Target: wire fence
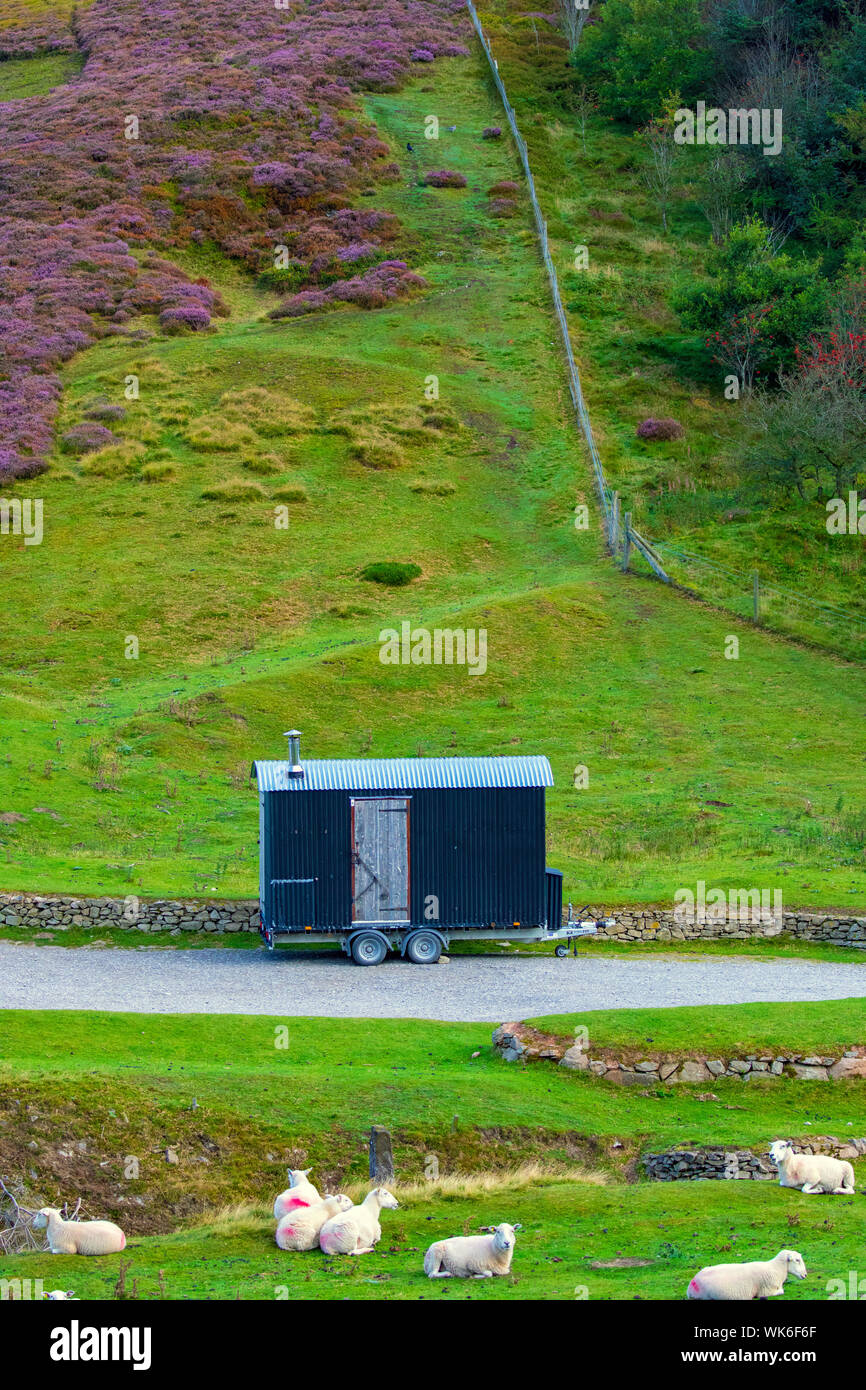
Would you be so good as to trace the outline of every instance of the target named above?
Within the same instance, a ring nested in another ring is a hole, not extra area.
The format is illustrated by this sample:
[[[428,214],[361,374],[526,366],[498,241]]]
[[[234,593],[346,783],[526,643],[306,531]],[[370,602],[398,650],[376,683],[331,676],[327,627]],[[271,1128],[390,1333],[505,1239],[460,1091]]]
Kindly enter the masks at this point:
[[[527,148],[473,0],[466,0],[467,8],[501,100],[526,178],[533,215],[566,358],[570,393],[577,418],[590,457],[610,556],[625,570],[629,570],[633,550],[641,555],[657,579],[686,588],[699,598],[759,623],[820,644],[842,647],[848,654],[866,657],[866,617],[760,581],[756,572],[750,576],[730,570],[669,543],[652,543],[633,526],[630,513],[621,512],[619,493],[609,486],[595,442],[560,293],[557,272],[550,252],[546,222],[539,204]]]

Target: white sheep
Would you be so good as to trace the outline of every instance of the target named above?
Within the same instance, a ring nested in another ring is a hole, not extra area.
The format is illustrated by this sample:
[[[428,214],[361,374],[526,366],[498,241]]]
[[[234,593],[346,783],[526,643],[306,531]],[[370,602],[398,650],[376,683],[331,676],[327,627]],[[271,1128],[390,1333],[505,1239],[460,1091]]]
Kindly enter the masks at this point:
[[[691,1280],[687,1289],[687,1298],[693,1300],[741,1301],[773,1297],[783,1294],[786,1277],[790,1274],[799,1279],[805,1278],[807,1273],[802,1256],[796,1251],[784,1249],[773,1260],[714,1265],[701,1269]]]
[[[359,1255],[370,1252],[381,1238],[381,1227],[379,1221],[379,1213],[382,1208],[398,1210],[399,1204],[392,1194],[382,1187],[377,1187],[368,1194],[362,1203],[348,1211],[331,1217],[323,1226],[319,1234],[319,1245],[326,1254],[344,1254]]]
[[[58,1300],[71,1300],[78,1301],[73,1290],[55,1290],[42,1293],[43,1300],[55,1301]]]
[[[67,1221],[62,1218],[58,1208],[44,1207],[38,1211],[33,1221],[34,1229],[46,1229],[51,1253],[58,1254],[101,1255],[122,1251],[126,1245],[126,1236],[119,1226],[109,1221]]]
[[[770,1158],[779,1171],[780,1186],[799,1189],[809,1195],[825,1193],[852,1196],[855,1192],[855,1175],[851,1163],[828,1156],[797,1153],[789,1141],[776,1140],[770,1147]]]
[[[312,1168],[305,1170],[296,1170],[288,1169],[289,1187],[276,1197],[273,1210],[275,1219],[279,1221],[292,1210],[313,1205],[320,1202],[322,1198],[315,1186],[306,1179]]]
[[[327,1196],[320,1202],[307,1207],[295,1209],[280,1220],[275,1233],[276,1244],[283,1250],[292,1251],[310,1251],[318,1245],[321,1228],[331,1217],[350,1210],[353,1206],[351,1199],[343,1194],[333,1196]]]
[[[503,1222],[491,1234],[463,1237],[452,1237],[433,1243],[426,1252],[424,1259],[424,1273],[431,1278],[460,1277],[482,1278],[509,1274],[516,1238],[515,1227]]]

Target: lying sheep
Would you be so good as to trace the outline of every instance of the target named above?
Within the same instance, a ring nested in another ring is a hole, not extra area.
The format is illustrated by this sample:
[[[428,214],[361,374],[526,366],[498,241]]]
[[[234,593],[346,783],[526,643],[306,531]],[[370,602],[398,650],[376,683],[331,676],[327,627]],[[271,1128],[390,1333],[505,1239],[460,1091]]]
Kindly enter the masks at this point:
[[[837,1195],[855,1195],[855,1176],[851,1163],[828,1156],[797,1153],[789,1141],[777,1140],[770,1147],[770,1158],[779,1171],[779,1182],[782,1187],[796,1188],[809,1195],[825,1193]]]
[[[431,1278],[458,1277],[482,1278],[509,1274],[516,1238],[515,1228],[503,1222],[490,1234],[465,1237],[454,1237],[436,1242],[429,1247],[424,1258],[424,1273]]]
[[[274,1216],[277,1221],[294,1209],[310,1206],[320,1202],[322,1198],[315,1186],[307,1181],[307,1176],[312,1169],[296,1170],[288,1169],[289,1187],[276,1197],[274,1204]]]
[[[289,1251],[308,1251],[313,1249],[319,1244],[319,1234],[323,1225],[335,1215],[348,1211],[353,1207],[352,1199],[342,1194],[328,1196],[318,1203],[291,1211],[281,1219],[276,1230],[275,1239],[279,1248]]]
[[[703,1268],[691,1280],[687,1289],[687,1298],[693,1300],[738,1301],[762,1299],[783,1294],[786,1277],[790,1274],[799,1279],[805,1278],[807,1273],[802,1256],[794,1250],[782,1250],[773,1260],[761,1262],[722,1264]]]
[[[114,1223],[109,1221],[67,1221],[62,1218],[59,1209],[44,1206],[34,1217],[33,1224],[34,1229],[46,1229],[51,1253],[60,1254],[100,1255],[122,1251],[126,1245],[125,1233]]]
[[[379,1221],[379,1213],[382,1208],[398,1209],[399,1204],[392,1194],[381,1186],[372,1190],[360,1205],[354,1207],[349,1211],[331,1217],[323,1226],[319,1234],[319,1245],[326,1254],[345,1254],[358,1255],[370,1252],[381,1238],[381,1227]]]

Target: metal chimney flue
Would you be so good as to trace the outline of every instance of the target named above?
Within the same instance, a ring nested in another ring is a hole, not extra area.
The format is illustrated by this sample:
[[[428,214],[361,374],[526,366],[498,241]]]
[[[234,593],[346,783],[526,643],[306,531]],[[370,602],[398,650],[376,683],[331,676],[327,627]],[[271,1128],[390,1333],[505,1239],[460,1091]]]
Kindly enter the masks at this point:
[[[283,734],[288,740],[288,755],[289,767],[288,772],[291,777],[303,777],[303,769],[300,762],[300,743],[301,735],[300,731],[293,729]]]

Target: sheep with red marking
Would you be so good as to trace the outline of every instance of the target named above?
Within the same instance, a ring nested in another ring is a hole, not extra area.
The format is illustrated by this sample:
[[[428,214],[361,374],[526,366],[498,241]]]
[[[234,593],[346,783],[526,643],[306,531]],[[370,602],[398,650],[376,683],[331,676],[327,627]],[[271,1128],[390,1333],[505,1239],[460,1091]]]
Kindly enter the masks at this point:
[[[803,1280],[807,1274],[802,1255],[795,1251],[784,1249],[771,1261],[722,1264],[703,1268],[692,1278],[687,1289],[687,1298],[691,1300],[718,1301],[745,1301],[783,1295],[785,1282],[789,1274]]]
[[[398,1209],[399,1205],[394,1196],[382,1186],[372,1190],[360,1205],[330,1218],[321,1229],[319,1236],[320,1247],[327,1254],[340,1254],[359,1255],[371,1252],[382,1236],[379,1215],[381,1209]]]
[[[343,1194],[327,1196],[319,1203],[291,1211],[279,1221],[275,1235],[276,1244],[283,1250],[300,1252],[314,1249],[319,1243],[319,1235],[324,1224],[334,1216],[350,1210],[353,1206],[351,1199]]]
[[[308,1207],[321,1202],[322,1197],[313,1184],[307,1181],[307,1177],[312,1168],[305,1170],[296,1170],[288,1169],[289,1187],[275,1198],[273,1210],[275,1219],[279,1221],[291,1211],[299,1208]]]

